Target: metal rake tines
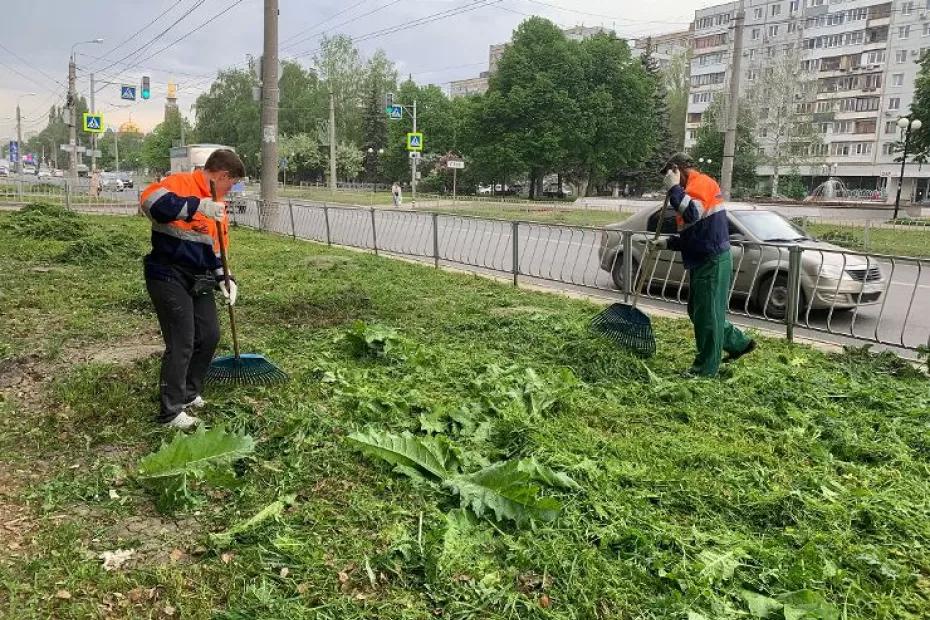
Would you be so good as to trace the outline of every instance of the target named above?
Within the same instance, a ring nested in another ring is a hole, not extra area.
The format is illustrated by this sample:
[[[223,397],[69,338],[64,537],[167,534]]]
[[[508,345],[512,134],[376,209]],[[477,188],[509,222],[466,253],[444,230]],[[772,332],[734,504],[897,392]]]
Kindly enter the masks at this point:
[[[287,374],[263,356],[252,354],[244,354],[239,357],[231,356],[221,357],[214,360],[209,367],[206,379],[207,383],[230,384],[234,383],[256,385],[266,385],[284,382],[289,378]]]
[[[601,312],[592,319],[590,326],[592,330],[609,338],[619,345],[647,357],[654,355],[656,351],[656,342],[650,318],[636,308],[621,304],[613,304]]]

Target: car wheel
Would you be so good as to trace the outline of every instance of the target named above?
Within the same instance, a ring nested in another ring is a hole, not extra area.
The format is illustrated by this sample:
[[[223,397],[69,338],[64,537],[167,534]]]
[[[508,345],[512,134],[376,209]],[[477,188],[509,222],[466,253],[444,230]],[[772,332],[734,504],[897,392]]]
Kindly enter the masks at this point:
[[[764,278],[757,287],[755,294],[755,304],[763,312],[763,316],[770,319],[783,320],[787,316],[789,296],[788,275],[782,271]],[[803,290],[800,290],[798,304],[800,314],[806,310],[806,304]]]
[[[615,258],[611,271],[612,280],[619,291],[625,291],[624,282],[624,271],[623,267],[624,261],[622,254],[618,253]],[[632,261],[631,271],[635,279],[638,268],[638,262],[634,257]]]

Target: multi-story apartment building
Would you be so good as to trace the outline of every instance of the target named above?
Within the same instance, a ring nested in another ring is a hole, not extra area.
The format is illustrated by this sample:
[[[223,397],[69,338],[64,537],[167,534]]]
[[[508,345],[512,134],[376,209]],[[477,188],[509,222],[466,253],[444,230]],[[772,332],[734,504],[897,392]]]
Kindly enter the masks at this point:
[[[691,48],[693,35],[692,30],[686,30],[636,39],[632,46],[633,55],[642,55],[648,44],[652,46],[653,55],[660,69],[664,69],[676,56],[686,53]]]
[[[828,174],[842,178],[852,188],[887,190],[891,197],[896,190],[899,166],[893,144],[901,138],[895,124],[900,116],[909,114],[920,55],[930,47],[930,0],[746,0],[740,84],[741,96],[770,74],[774,62],[797,62],[799,79],[812,82],[812,87],[796,103],[793,112],[809,119],[823,142],[812,146],[797,171],[803,176],[813,179]],[[695,15],[691,86],[686,123],[686,146],[691,147],[705,111],[717,95],[728,91],[733,48],[732,26],[739,3],[732,2],[698,10]],[[916,164],[907,164],[903,189],[904,197],[923,199],[930,188],[930,168],[923,170]],[[772,141],[758,135],[762,154],[772,154]],[[762,165],[759,170],[761,176],[772,175],[772,166]]]

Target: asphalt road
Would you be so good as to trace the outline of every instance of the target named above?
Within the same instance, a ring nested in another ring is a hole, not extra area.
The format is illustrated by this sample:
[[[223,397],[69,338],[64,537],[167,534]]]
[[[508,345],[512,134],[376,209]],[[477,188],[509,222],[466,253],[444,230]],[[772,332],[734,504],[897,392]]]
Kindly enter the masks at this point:
[[[930,261],[909,260],[898,263],[880,262],[886,281],[883,302],[849,311],[802,311],[797,333],[843,343],[850,337],[892,346],[912,348],[930,343]],[[581,227],[520,223],[517,238],[517,249],[520,281],[566,290],[617,298],[619,294],[607,272],[600,269],[598,254],[601,232]],[[381,209],[373,210],[329,207],[329,238],[334,244],[365,248],[434,262],[433,216],[427,213]],[[467,267],[480,272],[507,276],[514,272],[513,223],[439,214],[436,218],[439,264],[451,266]],[[322,207],[294,205],[293,214],[296,237],[326,242],[327,226]],[[658,275],[650,290],[650,303],[682,312],[677,282],[662,284]],[[760,311],[744,301],[735,299],[730,309],[744,323],[783,329],[779,324],[761,320]],[[290,236],[292,230],[289,209],[283,206],[271,226],[274,231]],[[251,211],[234,216],[241,223],[252,226],[258,225],[256,213]],[[374,217],[376,238],[371,234]]]

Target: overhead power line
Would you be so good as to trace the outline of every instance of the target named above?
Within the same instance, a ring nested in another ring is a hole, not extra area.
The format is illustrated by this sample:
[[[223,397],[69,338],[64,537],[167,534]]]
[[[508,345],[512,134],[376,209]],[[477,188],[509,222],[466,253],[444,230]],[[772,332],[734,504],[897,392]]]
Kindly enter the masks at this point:
[[[118,60],[112,62],[98,71],[105,71],[115,65],[125,61],[140,52],[151,46],[158,40],[167,34],[173,28],[206,2],[206,0],[196,0],[194,4],[178,18],[149,41]]]
[[[132,34],[127,37],[107,52],[103,54],[101,59],[108,59],[114,52],[146,30],[179,5],[184,0],[175,0],[175,2],[158,15]]]
[[[335,13],[326,19],[304,28],[293,35],[281,41],[281,45],[284,46],[290,41],[301,36],[306,32],[310,30],[314,30],[320,26],[354,9],[368,1],[369,0],[360,0],[352,5]]]
[[[392,1],[361,14],[322,30],[318,31],[294,41],[282,47],[281,51],[288,49],[294,48],[321,35],[327,31],[333,31],[340,27],[367,17],[399,3],[402,0],[392,0]]]

